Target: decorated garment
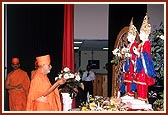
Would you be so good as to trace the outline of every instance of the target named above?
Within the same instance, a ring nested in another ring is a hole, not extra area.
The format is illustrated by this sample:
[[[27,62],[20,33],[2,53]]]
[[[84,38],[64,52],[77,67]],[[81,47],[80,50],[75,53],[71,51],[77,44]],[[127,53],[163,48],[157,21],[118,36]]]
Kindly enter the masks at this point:
[[[141,54],[139,58],[137,56],[136,66],[135,70],[138,75],[135,80],[137,84],[144,84],[149,86],[154,85],[155,81],[154,83],[154,79],[156,78],[156,73],[155,71],[153,62],[150,49],[151,49],[150,41],[149,40],[145,42],[143,46],[141,43],[139,51],[141,52]]]
[[[133,52],[133,47],[136,46],[134,47],[138,48],[138,43],[137,45],[136,41],[130,46],[128,46],[131,54],[132,54],[132,57],[126,60],[125,64],[124,65],[125,77],[124,82],[132,82],[132,76],[134,72],[134,68],[135,58],[136,56]]]
[[[125,82],[127,87],[127,91],[128,95],[133,96],[134,94],[134,92],[136,89],[135,83],[133,82],[134,76],[134,70],[135,58],[136,56],[133,52],[133,48],[136,47],[137,49],[138,45],[136,41],[134,41],[130,47],[130,45],[128,46],[130,51],[130,54],[132,54],[131,58],[126,59],[126,62],[124,64],[124,82]],[[124,89],[123,86],[123,84],[121,85],[122,89]]]
[[[27,106],[26,110],[29,111],[61,111],[62,107],[61,106],[61,102],[59,92],[57,87],[53,92],[52,92],[46,96],[46,100],[48,101],[44,102],[40,102],[36,100],[36,99],[40,97],[52,86],[46,74],[45,76],[41,71],[37,69],[34,75],[32,80],[31,81],[30,89],[29,92],[28,97]]]
[[[144,43],[145,44],[140,44],[139,47],[140,57],[138,58],[137,56],[136,61],[136,62],[135,66],[136,64],[135,71],[136,72],[135,83],[137,84],[138,98],[144,100],[146,100],[147,96],[148,88],[148,86],[154,85],[155,83],[156,73],[155,71],[153,62],[150,49],[151,49],[150,41],[149,40]]]
[[[8,90],[9,94],[9,105],[10,111],[25,111],[26,109],[27,97],[29,89],[30,84],[30,80],[27,73],[24,71],[20,69],[16,69],[18,70],[15,70],[9,73],[7,77],[8,77],[10,87],[11,86],[16,86],[20,84],[22,84],[23,87],[22,88],[17,90],[15,89],[10,89]]]

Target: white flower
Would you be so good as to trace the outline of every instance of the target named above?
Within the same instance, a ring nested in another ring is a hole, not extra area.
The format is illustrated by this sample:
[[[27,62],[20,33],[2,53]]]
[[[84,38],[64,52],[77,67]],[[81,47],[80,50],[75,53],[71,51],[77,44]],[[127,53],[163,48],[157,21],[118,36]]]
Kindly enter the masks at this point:
[[[71,70],[67,67],[66,67],[62,70],[65,72],[69,72]]]
[[[162,35],[159,37],[163,40],[164,40],[164,36]]]
[[[57,77],[61,78],[62,76],[62,74],[58,74],[60,75]]]
[[[64,73],[64,78],[67,79],[69,79],[69,74],[67,72],[65,75]]]
[[[117,48],[115,49],[111,52],[115,55],[116,55],[121,51]]]
[[[81,77],[80,79],[79,73],[77,76],[76,74],[75,80],[80,81]]]
[[[56,80],[60,78],[59,77],[55,77],[55,81],[58,81]]]
[[[121,50],[121,54],[125,54],[126,50],[126,48],[124,46]]]
[[[74,74],[70,73],[69,76],[69,78],[74,78]]]
[[[158,36],[160,35],[156,36],[160,38],[163,40],[164,40],[164,35],[162,35]]]

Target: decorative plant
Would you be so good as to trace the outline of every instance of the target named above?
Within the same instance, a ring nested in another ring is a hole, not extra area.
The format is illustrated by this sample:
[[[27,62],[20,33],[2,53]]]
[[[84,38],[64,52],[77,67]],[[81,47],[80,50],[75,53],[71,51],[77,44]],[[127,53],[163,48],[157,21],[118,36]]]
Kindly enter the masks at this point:
[[[66,79],[67,79],[65,84],[61,85],[60,88],[61,92],[65,93],[69,93],[71,97],[72,98],[73,98],[77,95],[78,91],[78,89],[77,91],[78,87],[82,87],[82,83],[80,81],[80,77],[79,72],[75,73],[71,72],[69,68],[65,67],[61,72],[57,78],[55,79],[58,79],[64,77]]]
[[[163,111],[164,109],[164,105],[163,107],[164,103],[164,100],[162,99],[157,99],[153,104],[153,109],[156,111]],[[163,97],[163,92],[160,92],[160,97],[164,98]]]
[[[164,26],[162,22],[159,26],[159,28],[155,30],[151,33],[151,44],[152,42],[151,47],[152,56],[154,63],[154,67],[157,75],[157,79],[160,80],[162,80],[163,82],[164,78]],[[159,84],[161,85],[162,84],[163,86],[163,83]]]
[[[154,66],[156,73],[157,74],[156,85],[162,85],[163,87],[164,81],[163,83],[164,79],[164,38],[165,40],[164,35],[164,26],[162,22],[161,23],[159,26],[159,28],[154,30],[151,34],[151,44],[152,42],[151,47],[152,57],[154,62]],[[164,103],[163,92],[159,92],[157,95],[161,94],[160,95],[161,98],[155,100],[153,104],[153,109],[156,111],[162,111],[164,110],[163,105]]]
[[[121,56],[120,51],[117,47],[116,50],[115,48],[112,52],[115,56],[113,60],[111,60],[111,63],[114,64],[118,64],[120,60],[120,54]]]

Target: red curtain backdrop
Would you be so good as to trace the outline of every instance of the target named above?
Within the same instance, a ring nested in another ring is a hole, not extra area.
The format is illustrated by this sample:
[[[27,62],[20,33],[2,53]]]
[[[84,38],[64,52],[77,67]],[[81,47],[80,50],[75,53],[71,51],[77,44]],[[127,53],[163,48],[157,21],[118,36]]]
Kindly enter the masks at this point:
[[[74,72],[74,5],[72,4],[65,4],[64,7],[64,29],[63,44],[63,51],[62,68],[66,67],[70,68],[70,70]],[[75,108],[75,99],[73,99],[72,104],[72,109]]]
[[[63,44],[63,57],[62,68],[66,67],[70,68],[70,70],[74,72],[74,5],[72,4],[65,4],[64,7],[64,29]]]

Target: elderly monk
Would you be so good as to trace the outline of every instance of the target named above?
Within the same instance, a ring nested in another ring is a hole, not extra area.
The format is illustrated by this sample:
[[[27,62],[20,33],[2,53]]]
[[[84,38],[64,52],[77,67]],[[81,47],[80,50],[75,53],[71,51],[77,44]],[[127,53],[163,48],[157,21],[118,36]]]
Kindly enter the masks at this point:
[[[25,111],[26,109],[27,98],[30,84],[30,80],[28,76],[27,72],[24,71],[20,69],[20,62],[19,58],[12,58],[12,63],[11,65],[13,69],[13,71],[11,71],[7,76],[7,80],[6,78],[5,85],[6,89],[8,89],[9,95],[9,105],[10,111]]]
[[[28,97],[27,106],[26,110],[29,111],[61,111],[62,109],[62,107],[59,93],[58,88],[58,87],[66,82],[67,81],[63,78],[62,78],[57,81],[52,85],[51,84],[47,76],[47,75],[50,71],[52,67],[50,64],[50,57],[49,55],[46,55],[37,57],[36,58],[38,64],[38,68],[34,74],[33,78],[31,81],[30,89],[29,92]]]

